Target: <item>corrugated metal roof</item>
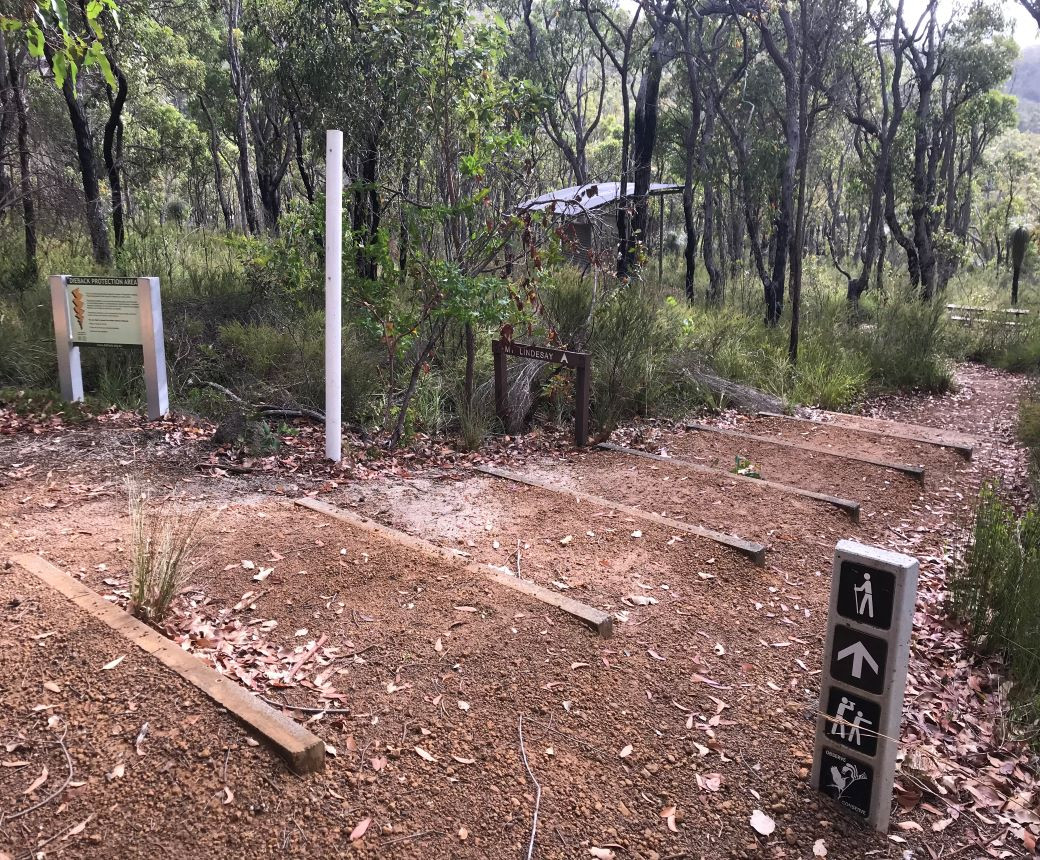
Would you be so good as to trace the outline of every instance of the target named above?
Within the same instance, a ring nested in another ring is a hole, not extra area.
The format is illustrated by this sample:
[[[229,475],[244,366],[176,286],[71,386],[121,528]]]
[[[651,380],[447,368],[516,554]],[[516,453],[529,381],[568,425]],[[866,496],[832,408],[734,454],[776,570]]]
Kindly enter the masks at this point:
[[[553,207],[555,214],[570,218],[586,215],[592,211],[616,202],[620,196],[621,182],[602,182],[569,187],[550,192],[523,202],[517,208],[521,211],[543,211]],[[648,194],[653,195],[676,193],[682,190],[682,186],[676,184],[658,183],[651,183]],[[634,194],[634,183],[626,183],[626,193],[630,195]]]

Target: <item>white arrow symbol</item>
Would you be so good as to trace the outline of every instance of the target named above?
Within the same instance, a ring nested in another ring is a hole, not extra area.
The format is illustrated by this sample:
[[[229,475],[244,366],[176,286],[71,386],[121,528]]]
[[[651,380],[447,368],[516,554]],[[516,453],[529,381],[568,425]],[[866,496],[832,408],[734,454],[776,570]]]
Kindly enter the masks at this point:
[[[875,674],[878,673],[878,665],[862,642],[858,641],[838,652],[837,659],[841,660],[852,656],[852,676],[857,679],[861,678],[863,662],[867,662]]]

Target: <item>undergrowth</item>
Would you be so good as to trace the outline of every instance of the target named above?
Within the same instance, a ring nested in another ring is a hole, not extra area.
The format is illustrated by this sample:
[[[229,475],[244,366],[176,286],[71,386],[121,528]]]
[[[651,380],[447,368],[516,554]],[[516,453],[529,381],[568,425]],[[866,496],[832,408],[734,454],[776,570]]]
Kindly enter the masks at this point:
[[[1021,689],[1015,700],[1023,721],[1031,721],[1040,716],[1040,510],[1034,507],[1021,516],[999,494],[994,485],[988,484],[981,490],[970,541],[962,563],[951,579],[951,593],[954,612],[967,622],[981,650],[1002,655]]]

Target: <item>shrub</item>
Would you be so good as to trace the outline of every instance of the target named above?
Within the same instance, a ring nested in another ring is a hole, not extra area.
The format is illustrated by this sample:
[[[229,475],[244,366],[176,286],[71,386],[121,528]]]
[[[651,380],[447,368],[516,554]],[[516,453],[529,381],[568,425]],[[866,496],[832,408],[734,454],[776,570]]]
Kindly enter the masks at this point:
[[[148,493],[140,488],[136,481],[128,478],[127,487],[129,504],[131,557],[130,608],[132,613],[152,622],[161,621],[166,615],[173,600],[187,584],[187,580],[198,561],[200,511],[188,512],[167,499],[156,509],[150,509]]]
[[[1036,697],[1040,680],[1040,651],[1036,648],[1040,639],[1040,511],[1032,509],[1019,519],[1012,507],[1002,500],[994,487],[988,484],[981,491],[970,544],[965,552],[963,562],[950,582],[954,611],[968,622],[982,649],[1003,655],[1015,675],[1033,698],[1033,706],[1040,704]]]
[[[952,371],[948,361],[942,354],[945,308],[940,302],[924,303],[907,294],[897,294],[879,303],[870,322],[850,332],[850,339],[866,357],[872,378],[879,387],[890,389],[918,389],[935,393],[947,392],[952,382]]]
[[[627,287],[616,289],[595,308],[589,346],[591,357],[592,418],[598,429],[596,438],[605,439],[625,415],[649,412],[651,408],[662,400],[669,387],[663,371],[665,362],[675,345],[674,333],[664,324],[656,302],[640,284],[633,283]]]

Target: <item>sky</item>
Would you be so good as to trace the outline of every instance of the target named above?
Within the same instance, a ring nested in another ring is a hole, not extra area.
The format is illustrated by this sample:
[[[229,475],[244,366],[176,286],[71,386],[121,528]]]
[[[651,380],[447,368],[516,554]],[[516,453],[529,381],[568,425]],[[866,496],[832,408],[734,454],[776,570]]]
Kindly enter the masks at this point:
[[[1014,21],[1014,36],[1020,47],[1024,48],[1036,44],[1040,44],[1040,31],[1036,22],[1018,0],[1003,0],[1004,13]],[[904,12],[908,20],[913,20],[922,12],[926,5],[925,0],[905,0]],[[967,4],[962,0],[938,0],[940,19],[947,17],[957,8],[962,8]]]

